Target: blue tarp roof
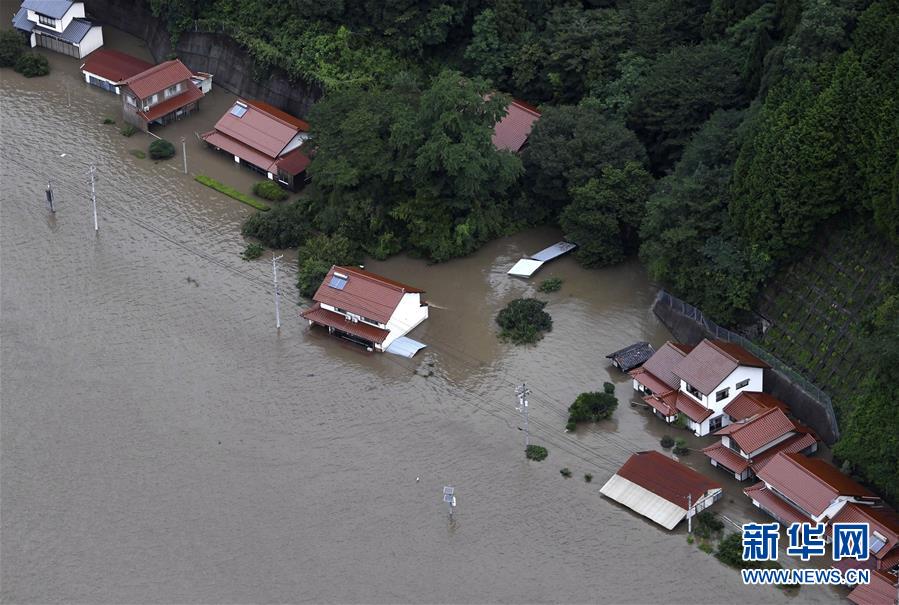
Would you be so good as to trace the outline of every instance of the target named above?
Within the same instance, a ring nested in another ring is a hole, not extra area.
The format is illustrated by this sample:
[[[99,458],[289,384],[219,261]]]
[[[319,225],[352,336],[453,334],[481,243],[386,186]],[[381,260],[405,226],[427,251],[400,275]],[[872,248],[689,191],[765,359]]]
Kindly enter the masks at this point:
[[[28,9],[56,19],[62,18],[71,7],[73,2],[66,0],[24,0],[21,5],[22,8]]]
[[[13,18],[12,23],[15,28],[27,32],[31,32],[35,24],[27,19],[27,9],[21,8],[15,15]]]
[[[80,19],[73,19],[68,27],[62,33],[37,25],[34,26],[33,31],[45,35],[75,44],[79,43],[93,26],[92,22]]]

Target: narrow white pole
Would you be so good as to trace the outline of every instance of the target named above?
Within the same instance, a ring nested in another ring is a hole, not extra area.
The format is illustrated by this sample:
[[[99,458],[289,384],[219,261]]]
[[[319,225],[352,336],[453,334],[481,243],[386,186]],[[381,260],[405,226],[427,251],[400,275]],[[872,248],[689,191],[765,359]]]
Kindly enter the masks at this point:
[[[529,426],[528,409],[529,409],[527,397],[530,391],[524,382],[517,390],[517,392],[519,399],[519,405],[518,410],[523,414],[524,424],[525,442],[526,450],[529,445]]]
[[[48,178],[46,194],[46,199],[49,211],[52,213],[55,213],[55,210],[53,206],[53,192],[51,182]]]
[[[95,171],[95,167],[92,163],[90,167],[91,189],[91,195],[95,232],[98,232],[99,228],[98,224],[97,207],[96,203],[95,184],[94,175]]]
[[[280,301],[280,294],[278,278],[278,262],[284,255],[280,255],[277,257],[272,256],[272,265],[274,288],[274,299],[276,319],[276,328],[280,330],[281,325],[279,305]]]
[[[186,144],[185,137],[181,137],[183,156],[184,174],[188,173],[187,163],[187,159]]]
[[[692,518],[691,514],[692,502],[692,494],[688,492],[688,508],[687,512],[688,528],[688,533],[692,534]]]

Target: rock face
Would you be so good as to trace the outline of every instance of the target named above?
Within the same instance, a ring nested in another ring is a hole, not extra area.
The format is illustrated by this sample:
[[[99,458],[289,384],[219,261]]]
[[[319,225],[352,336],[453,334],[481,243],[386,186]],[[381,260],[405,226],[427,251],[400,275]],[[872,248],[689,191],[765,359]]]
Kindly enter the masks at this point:
[[[238,43],[225,34],[194,32],[183,32],[173,48],[170,34],[165,25],[152,15],[145,0],[92,0],[89,5],[91,17],[101,23],[109,25],[142,39],[157,62],[165,60],[174,54],[192,70],[213,73],[213,84],[242,97],[264,101],[300,117],[304,117],[322,92],[318,86],[304,82],[291,82],[283,71],[275,70],[268,74],[260,75],[254,61]]]

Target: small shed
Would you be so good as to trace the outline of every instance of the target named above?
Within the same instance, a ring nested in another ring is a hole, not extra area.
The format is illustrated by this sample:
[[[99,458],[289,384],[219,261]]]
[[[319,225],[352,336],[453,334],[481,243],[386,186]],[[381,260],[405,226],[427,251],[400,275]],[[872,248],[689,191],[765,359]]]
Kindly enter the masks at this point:
[[[653,355],[655,351],[652,345],[646,341],[641,341],[619,350],[608,355],[606,357],[611,360],[614,366],[623,372],[628,372],[633,369],[639,367]]]
[[[601,489],[601,493],[670,530],[687,517],[692,517],[722,497],[724,491],[720,485],[701,474],[659,452],[652,451],[634,453],[617,473],[611,477]]]

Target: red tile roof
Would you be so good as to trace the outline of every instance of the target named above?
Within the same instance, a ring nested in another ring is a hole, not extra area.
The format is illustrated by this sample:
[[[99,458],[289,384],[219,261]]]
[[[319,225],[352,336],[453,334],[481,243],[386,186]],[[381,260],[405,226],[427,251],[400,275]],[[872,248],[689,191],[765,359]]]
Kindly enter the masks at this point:
[[[891,551],[887,553],[882,557],[880,561],[880,565],[881,569],[890,569],[898,565],[899,565],[899,547],[896,547]]]
[[[138,114],[149,122],[157,119],[200,99],[205,95],[194,85],[191,83],[187,90],[183,93],[150,107],[149,112],[139,111]]]
[[[497,149],[517,152],[521,150],[527,140],[534,123],[539,119],[541,114],[534,108],[520,101],[513,100],[508,107],[506,115],[495,125],[492,140],[494,145]]]
[[[701,423],[713,413],[711,409],[705,407],[694,400],[688,395],[682,392],[678,391],[678,395],[676,401],[676,406],[678,410],[686,415],[691,420],[697,423]]]
[[[753,457],[751,465],[754,472],[758,473],[778,452],[795,453],[802,452],[812,447],[817,441],[816,437],[812,434],[803,432],[792,437]]]
[[[675,345],[675,343],[668,341],[657,350],[642,366],[645,370],[653,374],[672,389],[678,389],[680,386],[680,380],[673,372],[674,367],[683,360],[689,351],[684,351],[684,345]]]
[[[664,416],[673,416],[677,414],[677,410],[675,404],[677,397],[677,391],[669,391],[658,396],[646,396],[642,398],[646,403],[658,411]]]
[[[736,473],[741,473],[747,469],[750,465],[749,461],[719,442],[702,449],[702,452],[726,468]]]
[[[180,60],[174,59],[157,65],[127,78],[123,82],[141,99],[145,99],[170,87],[180,82],[188,80],[189,87],[197,88],[190,80],[192,73]]]
[[[628,374],[632,377],[640,384],[648,389],[654,394],[662,394],[672,391],[672,387],[661,380],[653,374],[642,367],[631,370]]]
[[[211,131],[201,135],[207,143],[238,157],[247,162],[267,171],[271,171],[270,169],[273,164],[272,158],[247,145],[224,134],[216,131]]]
[[[798,430],[792,421],[778,408],[770,408],[748,419],[731,424],[715,433],[717,436],[728,435],[745,453],[750,454],[779,438]]]
[[[759,478],[771,485],[809,513],[815,516],[822,514],[837,496],[852,496],[862,498],[877,498],[874,494],[850,478],[843,474],[834,466],[820,459],[808,458],[802,454],[781,452],[770,459],[758,473]]]
[[[423,293],[421,290],[357,268],[333,265],[313,298],[316,302],[327,304],[384,324],[388,322],[400,301],[406,293]],[[336,271],[348,277],[343,289],[332,288],[329,284]]]
[[[154,66],[153,64],[119,51],[106,49],[98,49],[87,56],[81,67],[82,71],[116,82],[124,80],[148,69]]]
[[[718,483],[656,451],[646,451],[633,454],[616,474],[673,503],[686,510],[690,494],[693,504],[709,491],[722,488]]]
[[[383,329],[360,322],[353,322],[342,315],[322,308],[317,302],[310,308],[302,312],[300,315],[306,319],[322,325],[329,326],[359,337],[379,344],[383,342],[389,334],[388,330]]]
[[[766,487],[764,482],[760,482],[743,490],[746,495],[759,504],[767,511],[780,521],[787,524],[796,523],[811,522],[812,520],[797,509],[772,492]]]
[[[278,158],[275,162],[276,167],[293,176],[300,174],[309,166],[311,160],[299,147]]]
[[[213,131],[202,136],[205,140],[242,158],[253,164],[271,172],[275,171],[274,164],[287,146],[301,132],[308,130],[308,124],[265,103],[239,99],[236,103],[229,108],[216,123]],[[252,153],[246,156],[211,141],[210,136],[214,133],[226,136],[240,144],[242,149],[253,149]],[[231,113],[237,105],[242,105],[247,108],[241,117]],[[286,162],[293,168],[297,166],[296,157]],[[265,161],[260,156],[265,156]]]
[[[741,347],[727,342],[704,339],[673,368],[673,374],[684,380],[707,396],[740,365],[761,368],[769,368],[765,362],[757,358]]]
[[[882,506],[859,505],[854,503],[847,503],[832,520],[832,523],[868,523],[871,529],[877,531],[886,538],[885,545],[874,555],[878,558],[884,558],[899,542],[899,514],[892,510]],[[829,530],[832,532],[832,525]]]
[[[781,408],[784,412],[788,412],[789,408],[785,403],[766,393],[750,391],[742,391],[730,402],[722,410],[735,420],[741,420],[755,415],[767,409],[775,407]]]
[[[897,591],[897,580],[896,576],[879,571],[875,571],[871,575],[870,583],[857,585],[848,596],[847,599],[856,605],[896,605],[899,601],[899,591]]]
[[[258,109],[274,118],[286,123],[303,132],[309,132],[309,126],[307,122],[285,112],[270,104],[257,100],[246,100],[245,103]]]

